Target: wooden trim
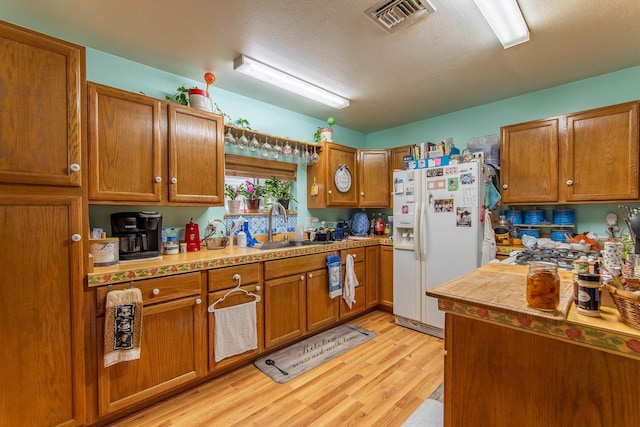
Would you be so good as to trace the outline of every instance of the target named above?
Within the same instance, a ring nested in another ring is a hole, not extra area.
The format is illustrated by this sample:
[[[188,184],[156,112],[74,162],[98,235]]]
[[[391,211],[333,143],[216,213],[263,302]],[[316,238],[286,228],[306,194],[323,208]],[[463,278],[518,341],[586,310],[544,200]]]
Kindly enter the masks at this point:
[[[297,164],[260,159],[230,154],[225,154],[225,176],[238,176],[267,179],[275,177],[282,180],[291,181],[296,181]]]

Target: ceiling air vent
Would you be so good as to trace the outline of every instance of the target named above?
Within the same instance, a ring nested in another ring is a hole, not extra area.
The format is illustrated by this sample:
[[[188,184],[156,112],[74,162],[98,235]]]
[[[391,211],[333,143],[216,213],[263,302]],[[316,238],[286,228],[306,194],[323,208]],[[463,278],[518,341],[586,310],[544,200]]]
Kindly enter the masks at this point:
[[[428,0],[383,0],[383,1],[365,11],[365,14],[390,33],[394,32],[411,24],[431,13],[435,12],[435,8],[430,4]]]

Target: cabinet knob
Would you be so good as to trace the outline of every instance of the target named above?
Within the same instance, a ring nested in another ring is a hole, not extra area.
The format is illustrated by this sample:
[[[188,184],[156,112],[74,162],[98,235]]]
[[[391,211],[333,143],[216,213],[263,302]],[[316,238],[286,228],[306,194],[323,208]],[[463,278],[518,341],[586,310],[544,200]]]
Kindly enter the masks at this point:
[[[171,183],[174,184],[178,183],[177,182],[177,178],[173,177],[171,179]]]
[[[154,179],[156,183],[158,183],[162,182],[162,178],[160,176],[156,176]]]
[[[196,305],[200,305],[202,301],[201,298],[196,298],[195,303]]]
[[[360,196],[364,197],[364,192],[360,192]]]
[[[300,278],[301,281],[304,281],[305,280],[305,276],[303,275],[301,275]]]
[[[569,186],[573,185],[573,181],[572,180],[568,180],[567,179],[566,184]]]
[[[81,168],[79,164],[75,163],[74,163],[70,165],[70,170],[74,172],[76,172],[80,171]]]
[[[309,279],[312,279],[313,278],[313,274],[311,273],[309,273],[308,276]]]
[[[72,234],[71,239],[72,241],[77,242],[81,241],[82,238],[80,234]]]
[[[154,288],[152,291],[152,294],[155,295],[159,295],[160,291],[158,288]]]
[[[260,286],[256,286],[255,289],[255,291],[260,291],[261,287]]]
[[[328,194],[331,195],[332,194],[332,190],[328,190]]]
[[[507,188],[508,190],[508,185],[507,184],[503,184],[502,187],[502,188],[506,190]]]

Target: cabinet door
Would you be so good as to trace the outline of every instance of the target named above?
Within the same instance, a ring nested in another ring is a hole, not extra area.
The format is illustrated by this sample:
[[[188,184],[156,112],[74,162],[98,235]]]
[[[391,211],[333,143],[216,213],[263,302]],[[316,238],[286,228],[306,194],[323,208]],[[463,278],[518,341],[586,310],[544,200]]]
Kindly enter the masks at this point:
[[[558,201],[558,181],[559,119],[553,119],[536,121],[509,126],[501,128],[500,157],[502,187],[501,192],[503,204],[516,203],[530,203],[553,202]]]
[[[379,247],[380,252],[379,273],[380,295],[380,308],[386,311],[393,312],[393,247],[384,245]]]
[[[365,248],[365,273],[366,277],[365,281],[366,289],[366,309],[377,306],[379,303],[379,278],[378,269],[380,268],[379,263],[379,246],[370,246]]]
[[[304,273],[265,281],[265,348],[268,349],[288,342],[303,335],[306,331],[306,275]]]
[[[562,179],[560,185],[562,199],[568,201],[596,201],[635,200],[639,198],[638,185],[639,178],[638,137],[638,103],[634,102],[587,111],[566,116],[566,141],[561,150],[561,173]]]
[[[253,360],[264,350],[264,299],[262,289],[258,290],[259,286],[253,284],[241,286],[242,290],[252,293],[260,297],[260,301],[256,303],[256,319],[257,349],[253,350],[248,350],[243,353],[226,358],[216,362],[215,357],[215,313],[208,313],[209,335],[209,367],[210,371],[215,371],[231,365]],[[251,302],[255,298],[243,292],[238,291],[228,294],[232,289],[227,289],[209,293],[207,307],[218,302],[215,307],[218,309]],[[223,297],[224,301],[219,302]]]
[[[204,305],[197,296],[186,298],[143,307],[143,318],[141,352],[140,359],[119,363],[106,368],[102,364],[104,324],[104,317],[100,317],[97,323],[99,373],[99,415],[112,413],[203,376],[206,372],[206,348],[203,337],[204,330]]]
[[[72,238],[73,234],[82,235],[82,201],[80,197],[12,196],[0,195],[0,223],[5,231],[0,249],[4,277],[0,286],[0,323],[3,328],[3,343],[0,347],[0,376],[2,383],[0,387],[0,419],[12,425],[29,426],[80,425],[84,419],[83,298],[83,243]],[[35,242],[33,236],[35,223],[39,231]]]
[[[168,142],[169,160],[169,202],[204,204],[208,206],[224,206],[224,155],[223,132],[224,126],[222,117],[205,111],[170,103],[168,107],[168,118],[169,138]]]
[[[339,301],[341,297],[329,298],[329,285],[328,274],[326,269],[321,270],[317,270],[307,273],[307,292],[306,305],[307,331],[310,332],[333,324],[338,320],[339,312]]]
[[[389,207],[391,198],[389,173],[389,150],[383,149],[373,149],[369,150],[358,150],[358,161],[359,207]]]
[[[326,143],[327,168],[326,172],[327,192],[327,207],[356,207],[358,202],[357,191],[357,179],[358,175],[357,164],[357,151],[349,147]],[[347,168],[351,175],[351,186],[349,190],[345,192],[340,192],[337,188],[335,182],[335,173],[343,164]]]
[[[354,262],[354,271],[358,281],[358,286],[355,287],[355,300],[352,304],[351,308],[347,305],[344,299],[340,297],[340,319],[352,317],[364,311],[366,307],[366,273],[365,262]],[[343,265],[343,277],[345,277],[345,268]],[[343,282],[343,287],[346,285]]]
[[[80,167],[82,163],[82,119],[84,108],[85,51],[83,47],[75,45],[5,23],[0,23],[0,50],[2,57],[0,71],[0,167],[0,182],[9,183],[39,184],[65,186],[80,186],[82,182]]]
[[[156,99],[96,84],[88,83],[88,90],[90,179],[89,184],[89,199],[95,201],[160,202],[162,196],[161,185],[167,185],[163,175],[160,126],[161,102]]]

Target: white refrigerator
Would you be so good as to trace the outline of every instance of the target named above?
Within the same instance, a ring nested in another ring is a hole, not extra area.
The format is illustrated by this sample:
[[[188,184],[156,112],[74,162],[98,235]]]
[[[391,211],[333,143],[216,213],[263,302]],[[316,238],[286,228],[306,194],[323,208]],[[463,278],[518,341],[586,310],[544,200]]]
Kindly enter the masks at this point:
[[[393,310],[397,324],[439,337],[444,338],[444,313],[438,310],[437,299],[425,295],[426,291],[480,267],[484,225],[484,201],[486,181],[483,163],[472,162],[431,168],[408,170],[398,170],[394,171],[393,232],[394,251],[393,278]]]

